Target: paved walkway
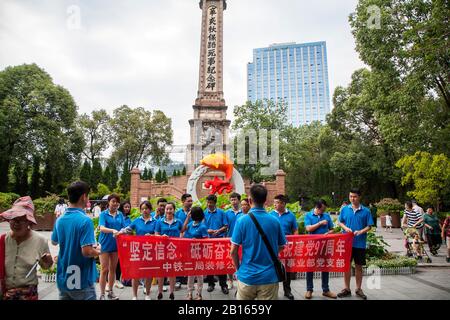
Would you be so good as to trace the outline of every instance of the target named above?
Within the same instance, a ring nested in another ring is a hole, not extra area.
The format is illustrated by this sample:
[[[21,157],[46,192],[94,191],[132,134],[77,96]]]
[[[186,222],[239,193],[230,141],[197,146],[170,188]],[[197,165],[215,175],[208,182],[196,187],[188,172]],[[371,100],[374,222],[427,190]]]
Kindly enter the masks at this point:
[[[432,300],[450,300],[450,268],[428,268],[424,270],[420,269],[416,274],[410,275],[381,276],[378,283],[373,279],[365,278],[363,282],[363,289],[370,300],[415,300],[419,299]],[[208,293],[205,285],[202,293],[204,300],[234,300],[236,289],[231,289],[228,295],[222,294],[218,285],[213,293]],[[40,299],[45,300],[53,300],[58,299],[58,294],[55,284],[44,283],[40,283],[39,289]],[[292,292],[297,300],[304,300],[306,280],[294,280],[292,283]],[[132,296],[132,291],[130,287],[126,287],[123,289],[114,289],[115,294],[122,300],[131,300]],[[338,293],[343,287],[343,278],[330,278],[330,290]],[[321,296],[320,280],[315,280],[316,291],[313,296],[315,300],[324,300],[328,299]],[[184,284],[181,289],[175,292],[175,300],[184,300],[187,292]],[[157,293],[157,287],[153,286],[151,295],[152,299],[156,299]],[[283,291],[280,287],[279,294],[279,299],[286,299],[283,295]],[[143,301],[143,290],[139,289],[139,299]],[[164,300],[168,300],[168,293],[164,292]],[[346,299],[358,300],[354,295]],[[354,290],[354,279],[352,279],[352,290]],[[97,293],[99,293],[99,288],[97,285]]]
[[[363,282],[363,289],[370,300],[407,300],[416,299],[439,300],[450,300],[450,264],[445,262],[446,253],[444,245],[440,250],[437,257],[432,257],[433,261],[432,264],[422,263],[415,274],[411,275],[382,276],[378,278],[372,278],[366,277]],[[404,254],[405,250],[403,246],[403,235],[400,229],[393,229],[391,233],[378,228],[377,233],[383,236],[385,241],[390,245],[389,251]],[[45,300],[54,300],[58,299],[58,291],[54,283],[47,283],[40,281],[39,288],[40,299]],[[221,293],[219,286],[216,286],[216,290],[211,293],[206,292],[206,283],[203,290],[203,296],[204,300],[231,300],[235,299],[235,293],[236,289],[231,289],[229,294],[225,295]],[[292,285],[293,293],[297,300],[304,300],[305,287],[306,282],[302,279],[292,281]],[[121,300],[131,300],[132,296],[132,291],[130,287],[122,289],[115,289],[115,293],[119,296]],[[330,289],[337,293],[343,288],[343,278],[330,278]],[[185,284],[181,289],[175,292],[175,299],[180,300],[184,299],[187,293]],[[321,296],[320,284],[320,280],[316,279],[315,284],[317,290],[314,295],[314,299],[327,299]],[[0,223],[0,234],[8,230],[10,226],[6,223]],[[58,247],[49,244],[52,255],[58,255]],[[157,287],[153,285],[152,292],[152,299],[156,299],[157,291]],[[39,232],[50,240],[51,232]],[[282,288],[280,288],[279,295],[279,299],[284,299]],[[143,299],[142,289],[139,289],[139,299]],[[164,300],[168,299],[168,293],[164,292]],[[354,279],[352,279],[352,288],[354,291]],[[358,299],[354,295],[350,299]],[[97,293],[100,291],[97,285]]]

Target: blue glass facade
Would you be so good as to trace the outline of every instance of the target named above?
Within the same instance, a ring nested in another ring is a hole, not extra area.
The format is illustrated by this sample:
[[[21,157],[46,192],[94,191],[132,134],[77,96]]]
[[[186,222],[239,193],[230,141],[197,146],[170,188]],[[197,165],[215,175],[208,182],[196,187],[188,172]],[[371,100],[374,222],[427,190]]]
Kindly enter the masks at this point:
[[[327,115],[330,111],[330,101],[326,42],[315,42],[302,44],[290,43],[272,45],[266,48],[253,49],[253,62],[248,64],[247,69],[248,80],[247,87],[248,100],[254,102],[258,100],[271,99],[275,101],[284,101],[288,106],[288,120],[295,126],[306,124],[316,121],[325,121]]]

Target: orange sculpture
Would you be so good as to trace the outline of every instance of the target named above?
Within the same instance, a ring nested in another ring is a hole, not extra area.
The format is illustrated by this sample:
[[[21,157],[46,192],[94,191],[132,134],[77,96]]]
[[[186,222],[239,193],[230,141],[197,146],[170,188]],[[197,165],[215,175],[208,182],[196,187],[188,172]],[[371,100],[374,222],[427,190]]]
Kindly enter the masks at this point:
[[[200,161],[200,164],[214,170],[218,170],[225,173],[225,180],[220,179],[216,176],[211,180],[205,181],[205,187],[207,188],[211,187],[210,194],[216,194],[214,193],[222,194],[225,190],[225,192],[229,193],[233,190],[233,186],[230,182],[231,178],[233,174],[234,167],[232,161],[224,154],[218,153],[216,154],[211,154],[207,156]]]

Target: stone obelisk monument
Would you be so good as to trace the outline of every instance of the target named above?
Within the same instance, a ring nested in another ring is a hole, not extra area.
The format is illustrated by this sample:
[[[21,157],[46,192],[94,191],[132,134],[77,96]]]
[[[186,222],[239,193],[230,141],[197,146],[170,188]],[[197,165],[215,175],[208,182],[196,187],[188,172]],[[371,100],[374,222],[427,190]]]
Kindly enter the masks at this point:
[[[202,11],[201,38],[198,92],[193,108],[194,112],[193,119],[189,120],[190,128],[190,144],[188,145],[187,156],[188,172],[192,172],[202,158],[208,154],[220,152],[228,153],[229,149],[229,127],[231,121],[226,118],[227,107],[225,102],[223,88],[223,13],[227,6],[226,0],[201,0],[199,4]]]

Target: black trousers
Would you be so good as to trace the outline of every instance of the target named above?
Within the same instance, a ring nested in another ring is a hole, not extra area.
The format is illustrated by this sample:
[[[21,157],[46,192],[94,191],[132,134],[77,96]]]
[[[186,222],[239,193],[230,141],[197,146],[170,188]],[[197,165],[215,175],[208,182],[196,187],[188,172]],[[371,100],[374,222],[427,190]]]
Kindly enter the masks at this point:
[[[223,287],[227,287],[227,275],[218,275],[219,281],[220,286]],[[206,277],[206,281],[208,284],[208,286],[215,286],[215,279],[213,275],[209,275]]]
[[[283,282],[283,287],[285,295],[286,294],[290,294],[291,292],[291,280],[295,275],[295,273],[293,273],[287,272],[287,277],[286,281]]]

